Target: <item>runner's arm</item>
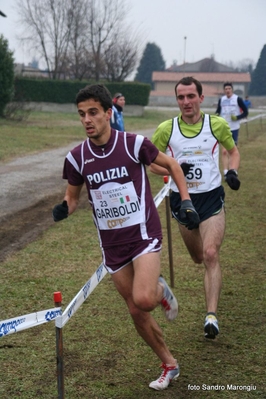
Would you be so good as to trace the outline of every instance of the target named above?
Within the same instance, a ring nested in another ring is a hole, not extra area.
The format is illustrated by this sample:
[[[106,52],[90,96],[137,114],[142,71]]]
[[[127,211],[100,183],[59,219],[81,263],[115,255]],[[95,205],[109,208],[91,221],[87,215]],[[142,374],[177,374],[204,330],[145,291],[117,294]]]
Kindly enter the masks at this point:
[[[234,146],[231,150],[227,150],[229,155],[229,169],[233,169],[237,171],[239,167],[240,163],[240,155],[237,146]]]
[[[150,171],[155,174],[161,175],[165,176],[163,175],[170,175],[169,170],[154,163],[152,163],[149,167]]]
[[[171,175],[171,176],[175,183],[178,188],[182,201],[190,198],[187,188],[186,181],[184,177],[183,170],[175,159],[159,151],[158,155],[150,166],[151,170],[159,170],[159,172],[153,172],[162,175]]]
[[[68,215],[72,214],[75,210],[76,209],[79,202],[80,193],[83,186],[83,183],[82,185],[74,186],[68,183],[66,191],[64,198],[65,201],[67,201],[68,209]]]
[[[219,99],[217,107],[215,114],[218,115],[220,115],[221,111],[221,99]]]
[[[152,143],[163,153],[165,153],[167,149],[167,144],[169,140],[171,134],[173,122],[173,119],[162,122],[157,128],[151,139]],[[160,175],[170,175],[169,170],[154,163],[152,163],[149,168],[151,172]]]
[[[241,114],[237,116],[237,120],[241,120],[242,119],[247,118],[248,114],[248,109],[243,100],[241,97],[238,97],[237,100],[239,108],[243,111],[242,112]]]

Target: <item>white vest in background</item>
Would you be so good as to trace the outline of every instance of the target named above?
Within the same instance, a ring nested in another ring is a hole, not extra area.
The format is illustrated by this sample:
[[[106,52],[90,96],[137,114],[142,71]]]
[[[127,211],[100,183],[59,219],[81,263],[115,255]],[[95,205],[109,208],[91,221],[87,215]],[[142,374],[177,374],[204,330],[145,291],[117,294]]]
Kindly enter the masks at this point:
[[[238,96],[234,93],[229,99],[226,95],[221,98],[221,112],[220,116],[224,118],[228,123],[231,131],[240,129],[240,122],[238,121],[232,121],[231,118],[232,115],[236,116],[240,115],[241,111],[239,107],[237,102]]]

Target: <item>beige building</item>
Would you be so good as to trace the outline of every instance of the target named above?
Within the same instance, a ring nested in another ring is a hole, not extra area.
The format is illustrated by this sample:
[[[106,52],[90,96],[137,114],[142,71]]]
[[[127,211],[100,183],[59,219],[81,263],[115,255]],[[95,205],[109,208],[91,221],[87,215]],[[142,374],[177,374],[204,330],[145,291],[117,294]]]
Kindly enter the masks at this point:
[[[223,65],[211,59],[204,59],[195,63],[189,63],[178,66],[174,65],[163,72],[155,71],[152,75],[152,80],[154,84],[154,90],[151,91],[150,96],[150,101],[149,105],[176,105],[174,89],[176,83],[185,76],[192,76],[201,82],[203,87],[203,93],[205,97],[204,102],[204,106],[215,106],[217,103],[219,98],[224,94],[223,85],[226,82],[231,82],[233,85],[235,93],[242,97],[246,96],[248,92],[248,88],[251,80],[250,73],[246,72],[237,72],[232,68]]]

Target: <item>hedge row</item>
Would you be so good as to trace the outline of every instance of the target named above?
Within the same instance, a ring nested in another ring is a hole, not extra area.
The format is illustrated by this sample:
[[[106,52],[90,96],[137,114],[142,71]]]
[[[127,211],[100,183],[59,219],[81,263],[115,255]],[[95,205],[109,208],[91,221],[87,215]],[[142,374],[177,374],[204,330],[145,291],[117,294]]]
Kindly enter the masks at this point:
[[[15,96],[14,101],[20,101],[45,102],[62,104],[67,103],[74,103],[77,92],[82,88],[94,82],[67,81],[42,79],[34,79],[22,77],[16,77],[14,82]],[[108,88],[112,95],[120,91],[125,96],[127,105],[140,105],[145,106],[148,104],[150,91],[151,88],[149,84],[138,83],[134,82],[126,82],[116,83],[104,82],[103,84]]]

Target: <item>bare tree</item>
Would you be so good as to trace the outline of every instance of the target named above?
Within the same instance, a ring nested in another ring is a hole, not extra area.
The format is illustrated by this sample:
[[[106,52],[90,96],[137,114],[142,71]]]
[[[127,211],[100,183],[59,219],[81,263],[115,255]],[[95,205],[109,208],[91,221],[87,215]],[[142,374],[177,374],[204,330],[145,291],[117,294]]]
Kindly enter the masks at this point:
[[[124,53],[128,51],[128,44],[124,39],[127,31],[123,24],[130,8],[125,0],[90,0],[89,30],[89,39],[91,46],[91,51],[93,56],[94,68],[94,77],[97,82],[102,77],[106,76],[110,77],[110,65],[114,59],[114,53],[117,57],[116,60],[116,64],[125,62],[125,57]],[[125,72],[126,63],[124,63],[122,68]],[[121,72],[119,75],[114,74],[112,75],[120,78]],[[116,66],[113,64],[113,70],[117,70]],[[127,75],[124,71],[123,76],[126,77],[131,71]],[[117,35],[117,30],[119,26],[119,35]],[[107,60],[109,65],[105,65]],[[123,48],[126,44],[127,49]],[[134,49],[137,44],[134,44]],[[128,60],[131,59],[129,55]],[[135,65],[133,67],[134,70]]]
[[[105,49],[103,57],[104,62],[103,77],[110,81],[124,81],[126,77],[130,75],[134,70],[138,62],[139,56],[139,41],[134,37],[130,38],[126,31],[121,37],[121,31],[119,27],[119,31],[114,35],[112,40],[109,46]]]
[[[72,75],[79,79],[85,77],[89,78],[93,77],[98,82],[102,77],[112,81],[123,81],[135,68],[138,61],[138,52],[140,40],[137,32],[133,35],[130,30],[125,24],[125,19],[130,9],[126,0],[85,0],[77,0],[72,8],[73,15],[73,22],[71,32],[69,65],[72,71]]]
[[[126,0],[16,0],[22,25],[27,33],[23,37],[24,41],[38,52],[46,64],[51,78],[70,78],[74,79],[93,78],[96,82],[103,78],[113,81],[122,81],[134,70],[138,61],[139,38],[130,34],[130,29],[124,24],[129,11],[129,7]]]
[[[92,55],[90,49],[90,45],[88,46],[88,26],[87,19],[88,21],[89,0],[72,0],[72,4],[70,9],[72,24],[70,28],[70,38],[67,57],[65,66],[66,72],[70,78],[76,79],[91,78],[92,74]]]
[[[64,63],[68,50],[70,34],[70,29],[72,22],[71,5],[71,0],[17,0],[17,6],[20,17],[20,21],[23,26],[25,31],[25,35],[23,35],[22,40],[26,41],[41,57],[45,61],[50,77],[54,78],[59,78],[62,71],[61,67]]]
[[[236,67],[239,71],[244,72],[248,72],[252,73],[253,69],[255,68],[255,64],[254,60],[253,60],[249,58],[246,58],[241,60],[237,63]]]
[[[255,66],[255,61],[249,58],[246,58],[236,62],[229,61],[224,63],[226,65],[234,69],[239,72],[252,72]]]

